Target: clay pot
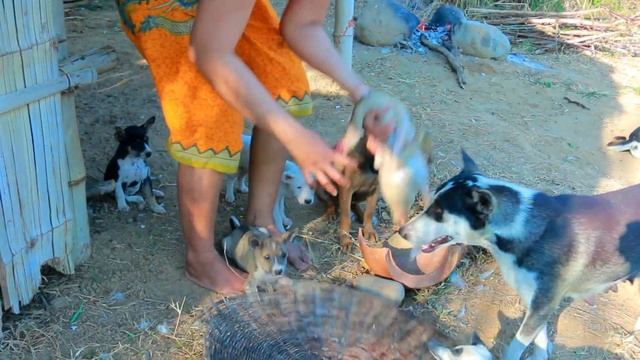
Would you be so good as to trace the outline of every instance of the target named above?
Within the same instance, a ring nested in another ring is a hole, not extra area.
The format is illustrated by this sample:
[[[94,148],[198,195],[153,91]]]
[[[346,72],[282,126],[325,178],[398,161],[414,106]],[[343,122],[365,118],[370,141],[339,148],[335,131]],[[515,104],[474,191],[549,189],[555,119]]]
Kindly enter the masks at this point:
[[[439,249],[431,253],[419,252],[415,258],[411,259],[411,249],[412,245],[397,233],[383,243],[383,247],[379,248],[369,247],[360,229],[358,236],[358,243],[365,262],[370,271],[378,276],[389,278],[401,283],[409,288],[418,289],[428,287],[438,283],[447,278],[462,258],[464,254],[464,247],[460,245],[454,245]]]

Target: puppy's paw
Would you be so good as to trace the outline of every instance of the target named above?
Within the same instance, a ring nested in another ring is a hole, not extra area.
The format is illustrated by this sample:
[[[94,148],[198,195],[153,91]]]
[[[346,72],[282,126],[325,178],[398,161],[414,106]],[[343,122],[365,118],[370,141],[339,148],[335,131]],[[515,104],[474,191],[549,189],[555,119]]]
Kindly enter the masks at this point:
[[[128,212],[130,209],[130,207],[125,203],[123,204],[118,204],[118,210],[124,212]]]
[[[235,194],[234,196],[233,192],[228,192],[226,193],[225,194],[225,201],[228,203],[234,203],[235,201]]]
[[[293,222],[290,218],[286,218],[284,219],[283,220],[283,225],[286,230],[288,230],[292,227],[293,223]]]
[[[153,195],[156,197],[165,197],[165,195],[162,191],[155,189],[153,189]]]
[[[347,234],[342,234],[340,237],[340,246],[342,251],[347,252],[350,250],[352,242],[351,237]]]
[[[166,212],[165,208],[161,205],[156,203],[150,207],[151,211],[157,214],[165,214]]]
[[[247,193],[249,192],[249,188],[247,183],[245,182],[247,181],[244,181],[240,183],[239,190],[242,193]]]
[[[374,243],[378,241],[377,233],[373,227],[371,226],[365,226],[363,230],[363,235],[367,241]]]
[[[145,208],[145,203],[144,201],[140,203],[138,203],[138,210],[141,211]]]
[[[138,195],[134,195],[130,196],[126,196],[126,201],[130,203],[143,204],[145,201],[143,197]]]

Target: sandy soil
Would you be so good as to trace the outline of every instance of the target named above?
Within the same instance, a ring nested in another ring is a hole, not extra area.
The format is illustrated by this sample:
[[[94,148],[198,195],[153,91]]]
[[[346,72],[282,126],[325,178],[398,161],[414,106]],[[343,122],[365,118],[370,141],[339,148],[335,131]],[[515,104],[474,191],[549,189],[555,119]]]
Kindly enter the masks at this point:
[[[640,60],[636,58],[594,58],[577,55],[548,55],[531,57],[552,67],[553,71],[540,73],[510,63],[464,58],[469,83],[465,90],[459,89],[446,63],[438,54],[410,55],[395,49],[372,48],[356,44],[354,67],[373,86],[395,95],[408,103],[417,122],[435,135],[434,186],[458,171],[461,146],[474,157],[486,174],[554,193],[570,191],[589,194],[618,188],[638,182],[640,161],[624,153],[609,153],[604,146],[613,135],[626,135],[637,126],[640,103]],[[0,357],[10,359],[144,358],[167,359],[202,358],[205,306],[219,297],[190,283],[183,276],[183,246],[177,216],[175,178],[176,165],[162,148],[168,131],[161,120],[151,131],[151,145],[157,150],[149,161],[165,195],[166,216],[143,212],[118,213],[112,199],[89,201],[93,256],[70,277],[45,270],[41,292],[21,315],[6,314]],[[120,63],[94,85],[78,90],[77,103],[83,149],[89,176],[98,179],[115,147],[114,126],[140,123],[153,114],[163,118],[147,66],[119,28],[113,1],[90,1],[88,6],[67,11],[67,30],[72,55],[107,44],[116,48]],[[457,269],[465,285],[448,282],[420,292],[410,292],[403,306],[417,314],[425,312],[437,315],[441,328],[455,336],[465,336],[476,329],[497,355],[513,335],[524,313],[517,295],[505,285],[491,257],[473,250]],[[640,345],[633,329],[640,312],[636,288],[626,284],[618,292],[599,296],[595,308],[579,302],[569,306],[553,329],[556,359],[633,359],[640,355]],[[311,248],[315,267],[302,275],[291,271],[290,275],[346,283],[364,271],[357,250],[347,255],[338,251],[336,224],[320,218],[323,210],[320,204],[303,207],[289,202],[289,212]],[[304,121],[332,143],[341,135],[352,107],[326,77],[309,68],[317,113]],[[228,214],[242,214],[247,198],[241,193],[235,206],[222,205],[217,236],[228,232]],[[381,234],[388,233],[388,214],[380,208]],[[586,110],[564,101],[565,95],[590,107]],[[74,313],[80,314],[74,327],[69,322]]]

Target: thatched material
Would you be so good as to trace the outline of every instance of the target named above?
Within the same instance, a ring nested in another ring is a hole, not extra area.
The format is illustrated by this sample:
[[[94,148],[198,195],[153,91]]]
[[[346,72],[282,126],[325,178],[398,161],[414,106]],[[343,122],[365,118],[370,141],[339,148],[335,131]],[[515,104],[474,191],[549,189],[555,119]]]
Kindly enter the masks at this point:
[[[75,266],[89,256],[89,236],[84,187],[85,170],[81,152],[72,92],[60,94],[77,86],[97,80],[96,70],[90,67],[77,67],[67,73],[59,70],[59,61],[66,59],[66,53],[62,2],[46,0],[8,0],[0,4],[0,83],[0,285],[4,307],[18,313],[21,305],[29,303],[41,283],[40,267],[47,263],[63,273],[73,273]]]

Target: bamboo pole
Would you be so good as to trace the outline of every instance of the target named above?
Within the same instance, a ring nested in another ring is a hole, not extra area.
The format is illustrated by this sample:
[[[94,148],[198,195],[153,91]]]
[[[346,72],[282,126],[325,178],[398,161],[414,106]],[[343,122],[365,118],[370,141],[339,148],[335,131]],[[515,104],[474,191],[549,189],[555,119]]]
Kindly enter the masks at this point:
[[[97,75],[95,69],[89,68],[61,76],[54,80],[44,84],[40,84],[26,88],[4,95],[0,95],[0,114],[13,110],[31,103],[77,86],[91,83],[97,81]]]
[[[352,58],[354,29],[353,23],[354,9],[354,0],[336,0],[335,5],[335,11],[334,30],[333,35],[334,39],[334,43],[338,50],[343,60],[350,69],[352,66]]]

